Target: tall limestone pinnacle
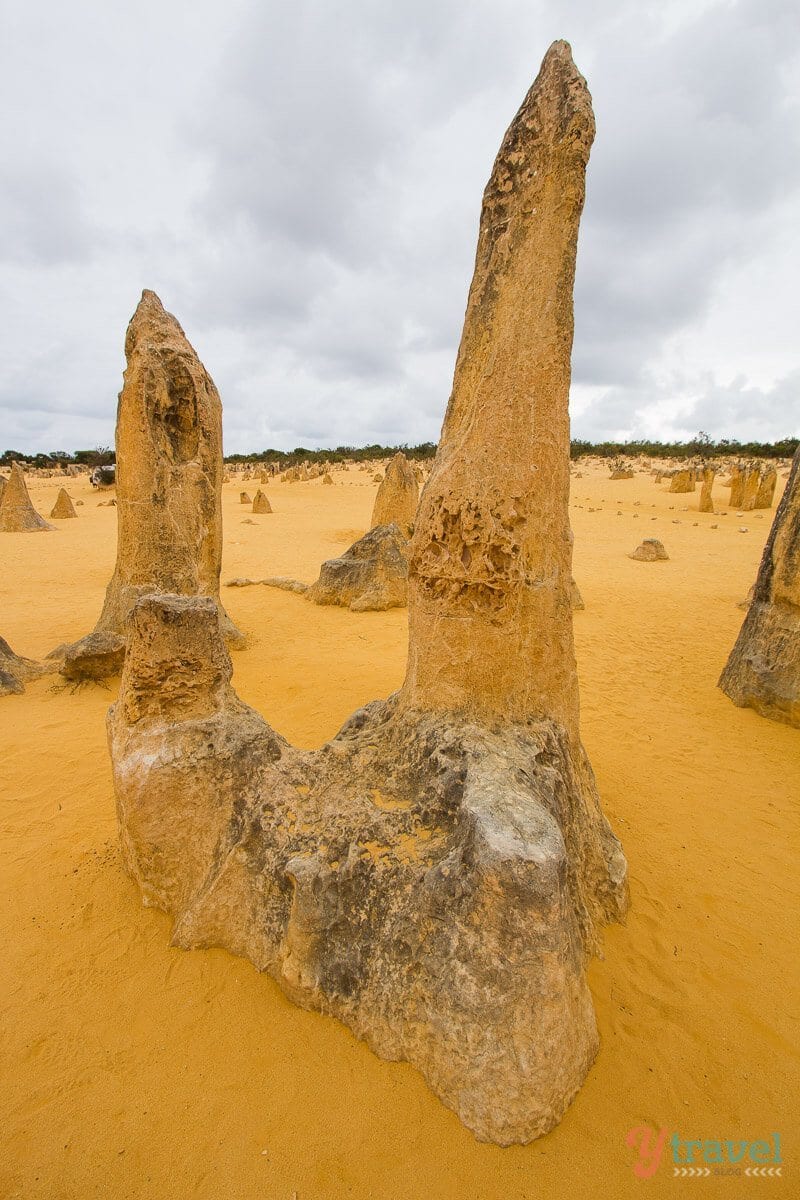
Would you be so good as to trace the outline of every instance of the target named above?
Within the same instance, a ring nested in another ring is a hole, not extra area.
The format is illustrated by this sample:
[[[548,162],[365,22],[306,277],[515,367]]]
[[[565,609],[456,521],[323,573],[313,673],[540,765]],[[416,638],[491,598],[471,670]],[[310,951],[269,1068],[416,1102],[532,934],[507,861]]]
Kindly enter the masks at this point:
[[[208,595],[218,599],[222,543],[221,493],[222,473],[222,409],[218,391],[176,319],[164,309],[156,293],[145,290],[126,331],[125,348],[127,363],[117,416],[117,474],[118,556],[98,627],[121,630],[136,597],[153,590],[185,595]]]
[[[145,290],[127,329],[125,340],[126,369],[118,404],[116,435],[116,487],[118,534],[116,563],[95,632],[80,642],[53,653],[65,653],[64,673],[76,677],[106,674],[120,665],[129,614],[138,598],[149,593],[210,596],[218,602],[222,546],[221,488],[222,484],[222,409],[218,391],[175,317],[165,311],[156,293]],[[243,639],[220,607],[223,630],[228,640],[237,643]]]
[[[551,45],[537,78],[505,136],[484,194],[475,267],[452,389],[435,463],[419,505],[409,564],[410,656],[401,703],[410,707],[456,709],[507,719],[554,715],[576,734],[578,710],[570,599],[572,540],[568,521],[570,359],[573,336],[573,289],[578,229],[585,193],[585,170],[596,131],[589,92],[565,41]]]
[[[567,407],[575,245],[593,124],[588,94],[565,43],[555,43],[503,144],[486,194],[476,269],[444,432],[415,526],[413,558],[415,577],[407,678],[403,691],[358,710],[331,741],[315,752],[294,749],[235,694],[214,601],[200,595],[147,595],[136,603],[119,695],[108,724],[124,861],[146,900],[172,914],[174,945],[225,946],[267,971],[296,1003],[335,1015],[385,1058],[408,1060],[478,1138],[506,1144],[534,1139],[557,1124],[587,1073],[599,1044],[585,962],[599,947],[601,924],[624,917],[627,901],[626,860],[601,811],[594,778],[579,740],[577,685],[572,642]]]

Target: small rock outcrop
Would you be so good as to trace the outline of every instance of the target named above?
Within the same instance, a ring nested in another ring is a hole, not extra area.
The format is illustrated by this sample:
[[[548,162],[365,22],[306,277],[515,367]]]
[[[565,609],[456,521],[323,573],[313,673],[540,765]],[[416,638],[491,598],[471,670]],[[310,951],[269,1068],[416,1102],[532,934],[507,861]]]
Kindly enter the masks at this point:
[[[402,452],[397,452],[391,461],[378,490],[374,504],[371,522],[371,528],[395,524],[404,536],[408,537],[412,531],[419,500],[419,485],[415,472]]]
[[[61,488],[50,514],[50,518],[62,520],[78,517],[70,497],[64,488]]]
[[[749,607],[738,637],[719,682],[720,687],[737,706],[754,708],[760,715],[800,728],[800,450],[798,450],[766,543]]]
[[[297,594],[304,595],[308,592],[310,585],[289,577],[274,576],[260,579],[253,579],[246,577],[236,577],[226,581],[225,587],[233,587],[265,586],[292,592]]]
[[[660,539],[645,539],[628,557],[638,561],[652,562],[655,561],[667,561],[669,557]]]
[[[408,543],[396,524],[373,528],[339,557],[322,563],[318,580],[308,589],[307,598],[318,605],[336,605],[348,607],[353,611],[377,611],[406,606],[408,599]]]
[[[581,743],[572,630],[568,402],[577,234],[594,125],[589,93],[565,42],[555,42],[503,142],[484,196],[476,263],[452,392],[433,469],[422,498],[409,557],[409,656],[402,691],[357,711],[334,739],[317,751],[296,751],[235,694],[215,601],[202,596],[144,596],[135,606],[119,697],[109,715],[109,736],[124,859],[148,903],[171,913],[175,946],[225,946],[269,972],[296,1003],[337,1016],[384,1058],[410,1061],[479,1139],[505,1144],[528,1141],[554,1127],[581,1085],[599,1046],[585,962],[598,948],[602,923],[623,917],[627,905],[626,860],[601,811],[595,780]]]
[[[695,491],[695,480],[693,471],[686,469],[677,471],[672,475],[669,490],[670,493],[689,493]]]
[[[15,654],[6,640],[0,637],[0,697],[24,692],[26,683],[52,671],[53,667]]]
[[[93,634],[71,647],[65,659],[65,670],[91,678],[92,670],[106,669],[118,650],[119,638],[125,640],[129,615],[139,597],[157,592],[185,595],[208,595],[218,602],[222,543],[221,492],[223,472],[222,453],[222,409],[218,391],[176,319],[165,311],[156,293],[145,291],[126,331],[125,346],[127,365],[118,405],[116,435],[116,467],[118,534],[116,566],[106,593],[103,609]],[[221,618],[224,635],[235,646],[244,640],[222,609]],[[66,649],[60,646],[52,655],[63,658]]]
[[[240,493],[240,503],[249,505],[253,503],[253,501],[249,494],[245,490]]]
[[[259,585],[293,592],[304,596],[314,603],[322,606],[333,605],[350,608],[353,612],[380,611],[407,605],[408,596],[408,542],[396,525],[374,528],[352,545],[340,557],[323,562],[318,580],[311,584],[287,577],[268,577],[260,579],[235,578],[226,582],[226,587],[241,587]]]
[[[103,681],[120,673],[124,660],[126,648],[126,637],[111,630],[98,630],[73,644],[66,644],[56,648],[49,657],[59,661],[61,674],[72,682]]]
[[[36,512],[30,498],[22,469],[18,463],[12,463],[10,475],[0,498],[0,532],[31,532],[48,531],[54,528]]]
[[[255,514],[269,514],[273,511],[269,500],[265,493],[259,488],[256,492],[252,506],[252,512]]]

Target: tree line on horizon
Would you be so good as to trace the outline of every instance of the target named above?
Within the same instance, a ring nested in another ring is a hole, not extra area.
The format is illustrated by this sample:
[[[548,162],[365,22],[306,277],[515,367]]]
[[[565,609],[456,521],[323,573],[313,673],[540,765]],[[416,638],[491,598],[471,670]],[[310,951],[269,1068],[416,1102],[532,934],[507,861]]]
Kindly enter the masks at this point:
[[[591,456],[613,459],[642,456],[650,458],[791,458],[800,444],[800,437],[787,437],[775,442],[739,441],[735,439],[712,440],[703,430],[688,441],[665,442],[649,439],[595,442],[576,438],[571,441],[570,454],[573,460],[586,456]],[[430,460],[435,456],[437,445],[431,441],[413,445],[404,444],[389,446],[377,444],[360,447],[342,445],[332,449],[313,449],[300,446],[290,451],[268,448],[257,452],[224,455],[224,461],[229,464],[275,462],[282,470],[305,461],[334,464],[352,461],[361,462],[387,458],[401,451],[411,460]],[[103,466],[115,463],[115,451],[108,447],[97,447],[91,450],[79,450],[72,453],[63,450],[32,454],[6,449],[0,456],[0,466],[9,467],[14,460],[34,467],[49,468],[68,465]]]

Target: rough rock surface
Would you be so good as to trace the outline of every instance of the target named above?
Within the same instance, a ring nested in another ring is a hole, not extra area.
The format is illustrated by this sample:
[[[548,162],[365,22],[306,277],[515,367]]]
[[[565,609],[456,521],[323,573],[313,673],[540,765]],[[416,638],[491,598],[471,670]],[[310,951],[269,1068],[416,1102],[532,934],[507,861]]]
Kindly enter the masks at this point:
[[[18,463],[13,463],[11,469],[10,476],[0,496],[0,532],[29,532],[48,531],[54,528],[36,512],[30,499],[23,472]]]
[[[588,92],[565,43],[556,42],[503,143],[484,197],[476,266],[452,394],[433,471],[425,491],[413,539],[408,676],[400,694],[358,711],[331,742],[316,752],[296,751],[235,696],[215,604],[208,597],[146,596],[135,607],[119,698],[109,715],[109,736],[125,861],[148,902],[173,914],[175,945],[227,947],[270,973],[295,1002],[336,1015],[384,1057],[409,1060],[479,1138],[505,1144],[530,1140],[554,1127],[579,1087],[597,1051],[598,1037],[585,971],[586,958],[599,947],[598,926],[625,913],[626,863],[601,811],[592,772],[580,742],[570,600],[571,538],[568,523],[569,437],[567,414],[576,239],[594,124]]]
[[[570,585],[570,598],[572,611],[581,611],[585,610],[585,604],[577,584],[573,578]]]
[[[63,645],[56,648],[47,658],[59,661],[61,674],[67,679],[74,682],[94,681],[103,681],[121,672],[126,650],[126,638],[120,634],[113,631],[97,630],[76,643]]]
[[[416,474],[403,453],[399,451],[391,460],[378,490],[374,504],[371,522],[371,528],[396,524],[406,538],[411,534],[419,501],[419,486]]]
[[[259,488],[256,492],[252,506],[252,512],[255,514],[267,514],[272,513],[271,503],[265,493]]]
[[[740,707],[750,706],[763,716],[800,728],[800,450],[798,450],[764,550],[751,601],[740,632],[719,682],[719,687]]]
[[[125,638],[128,618],[138,597],[156,592],[186,595],[209,595],[218,602],[222,543],[221,495],[222,475],[222,410],[218,392],[176,319],[165,311],[155,293],[145,290],[126,331],[125,346],[127,365],[118,406],[116,435],[118,539],[116,565],[94,633]],[[78,657],[85,652],[87,674],[95,660],[105,668],[108,658],[97,659],[97,641],[90,635],[73,646],[68,660],[76,670]],[[235,646],[244,641],[223,610],[220,616],[226,638]]]
[[[693,492],[695,488],[695,482],[692,470],[680,470],[675,472],[671,478],[669,493],[686,493]]]
[[[77,517],[72,501],[65,489],[61,488],[50,514],[50,519],[68,519]]]
[[[308,589],[307,598],[318,605],[337,605],[348,607],[353,611],[379,611],[407,605],[408,596],[408,542],[396,524],[373,528],[339,557],[322,563],[318,580]]]
[[[703,512],[709,512],[713,513],[714,509],[712,495],[712,490],[716,472],[713,467],[704,467],[702,474],[702,484],[698,507],[698,511]]]
[[[742,492],[740,507],[742,511],[754,511],[761,481],[761,471],[759,466],[751,464],[744,473]]]
[[[251,497],[245,490],[240,493],[240,503],[249,505],[253,502]]]
[[[669,557],[661,541],[657,539],[646,539],[628,556],[634,560],[651,562],[656,561],[666,561]]]
[[[20,694],[24,692],[26,682],[39,677],[53,670],[51,666],[15,654],[4,638],[0,637],[0,697],[12,694]]]
[[[777,471],[774,466],[766,469],[762,472],[754,505],[755,509],[767,509],[771,508],[777,483]]]

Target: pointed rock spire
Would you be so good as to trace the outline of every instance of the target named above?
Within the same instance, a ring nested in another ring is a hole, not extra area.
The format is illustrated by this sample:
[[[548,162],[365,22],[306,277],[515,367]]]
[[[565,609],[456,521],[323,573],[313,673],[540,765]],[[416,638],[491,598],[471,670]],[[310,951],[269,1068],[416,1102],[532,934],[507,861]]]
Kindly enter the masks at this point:
[[[414,524],[419,498],[419,484],[415,473],[402,451],[396,453],[390,462],[375,498],[370,528],[396,524],[405,538],[409,536]]]
[[[35,510],[30,498],[22,469],[18,463],[14,463],[8,480],[0,498],[0,532],[32,532],[52,530],[53,526],[43,519]]]
[[[51,519],[63,519],[76,518],[77,514],[72,501],[66,490],[62,487],[59,491],[56,501],[50,514]]]
[[[568,520],[570,359],[573,336],[573,291],[578,229],[585,193],[585,171],[595,131],[590,94],[565,41],[551,45],[536,79],[505,136],[484,194],[476,260],[453,384],[436,459],[419,506],[409,562],[410,653],[401,703],[411,708],[463,710],[506,719],[554,716],[577,733],[578,698],[570,597],[572,538]]]
[[[233,645],[244,641],[219,603],[219,585],[222,545],[221,487],[222,483],[222,408],[218,391],[175,317],[165,311],[156,293],[145,290],[127,329],[125,341],[127,364],[118,405],[116,435],[116,498],[118,522],[117,558],[114,573],[107,589],[103,610],[93,635],[70,647],[53,652],[65,658],[65,673],[72,677],[87,672],[94,678],[99,663],[118,662],[120,640],[127,636],[127,620],[136,601],[143,595],[155,593],[209,596],[218,603],[224,635]]]

